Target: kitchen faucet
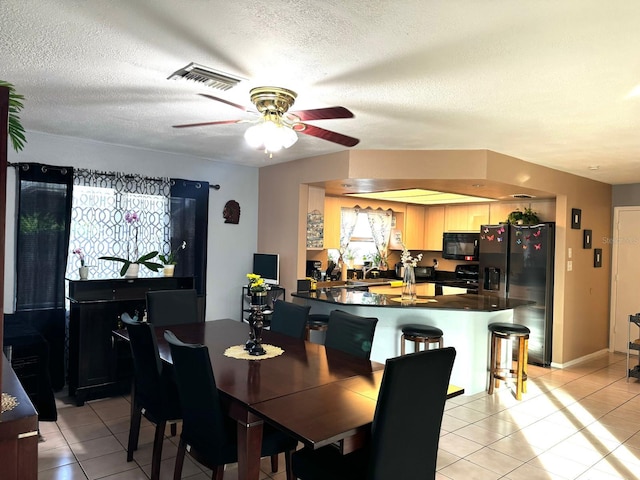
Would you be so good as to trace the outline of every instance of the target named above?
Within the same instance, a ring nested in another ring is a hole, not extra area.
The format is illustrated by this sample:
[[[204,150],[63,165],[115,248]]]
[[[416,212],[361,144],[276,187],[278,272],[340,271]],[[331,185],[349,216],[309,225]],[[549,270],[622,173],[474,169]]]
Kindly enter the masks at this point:
[[[372,262],[365,262],[362,268],[363,274],[363,279],[366,279],[367,273],[374,269]]]

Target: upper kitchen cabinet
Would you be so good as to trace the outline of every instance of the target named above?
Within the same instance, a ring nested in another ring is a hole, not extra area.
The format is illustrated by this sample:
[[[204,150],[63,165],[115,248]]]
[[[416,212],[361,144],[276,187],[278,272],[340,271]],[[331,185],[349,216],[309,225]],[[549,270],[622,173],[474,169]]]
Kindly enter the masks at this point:
[[[407,249],[412,250],[424,250],[425,218],[425,206],[408,204],[406,206],[404,222],[404,243]]]
[[[307,249],[324,249],[324,233],[325,223],[324,219],[325,201],[325,191],[321,188],[309,186],[308,195],[307,224],[306,245]]]
[[[341,219],[341,198],[326,196],[324,200],[324,248],[339,249],[340,247]]]
[[[442,251],[442,238],[444,230],[445,218],[445,206],[432,206],[425,209],[424,234],[424,250],[437,251]]]
[[[480,230],[480,225],[489,223],[489,204],[468,204],[464,205],[445,205],[445,226],[444,231],[450,232],[461,231],[475,232]]]

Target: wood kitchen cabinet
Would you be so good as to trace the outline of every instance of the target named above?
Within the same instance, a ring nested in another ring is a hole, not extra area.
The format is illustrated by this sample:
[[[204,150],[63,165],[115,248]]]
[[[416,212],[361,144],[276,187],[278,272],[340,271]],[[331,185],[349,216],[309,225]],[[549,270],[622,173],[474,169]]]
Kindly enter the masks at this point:
[[[489,204],[467,204],[463,205],[445,205],[445,227],[444,231],[450,232],[461,231],[470,231],[474,232],[479,231],[481,225],[489,223]]]
[[[341,199],[338,197],[333,197],[327,196],[324,200],[324,249],[340,249],[341,218]]]
[[[104,397],[125,391],[130,387],[132,371],[130,347],[123,342],[115,341],[111,331],[123,327],[120,318],[125,311],[131,316],[138,315],[141,319],[146,308],[146,292],[154,290],[187,289],[194,288],[194,277],[157,277],[155,278],[127,278],[100,280],[68,280],[70,311],[68,335],[69,345],[68,386],[70,396],[75,396],[77,406],[84,405],[85,400]]]
[[[404,221],[404,243],[408,250],[423,250],[425,244],[424,239],[425,227],[425,206],[408,204],[406,206]]]
[[[424,250],[435,251],[442,251],[442,239],[444,230],[445,218],[445,206],[432,206],[425,209],[424,234]]]

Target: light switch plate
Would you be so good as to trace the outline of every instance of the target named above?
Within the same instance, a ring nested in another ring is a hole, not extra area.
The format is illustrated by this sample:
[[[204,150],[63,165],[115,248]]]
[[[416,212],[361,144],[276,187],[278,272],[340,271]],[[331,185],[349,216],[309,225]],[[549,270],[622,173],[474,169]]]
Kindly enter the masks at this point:
[[[572,249],[570,246],[568,249],[568,258],[571,259],[572,257]]]

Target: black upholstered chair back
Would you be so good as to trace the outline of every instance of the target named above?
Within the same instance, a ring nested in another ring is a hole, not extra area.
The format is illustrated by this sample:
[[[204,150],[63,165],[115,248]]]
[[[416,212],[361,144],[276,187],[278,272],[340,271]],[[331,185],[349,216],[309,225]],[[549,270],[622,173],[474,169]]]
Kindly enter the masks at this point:
[[[225,421],[207,347],[202,345],[197,345],[182,343],[171,331],[165,331],[164,336],[170,346],[179,394],[183,410],[183,425],[181,437],[192,449],[206,457],[207,462],[218,465],[236,461],[235,438],[228,430],[230,423]]]
[[[372,427],[372,438],[368,479],[377,480],[396,478],[405,480],[435,478],[437,456],[441,425],[450,377],[456,353],[452,346],[398,357],[387,360]]]
[[[328,326],[324,346],[330,348],[337,349],[358,357],[369,359],[370,357],[375,330],[378,319],[373,317],[364,317],[355,315],[339,310],[333,310],[329,316]]]
[[[135,384],[134,393],[137,402],[154,417],[179,418],[179,406],[175,385],[172,385],[171,373],[163,371],[163,366],[159,356],[157,343],[153,325],[145,322],[139,322],[128,319],[123,315],[122,319],[127,329],[130,341],[134,370],[134,380]],[[174,415],[169,412],[173,407]],[[174,408],[172,404],[178,406]]]
[[[304,306],[280,300],[275,300],[271,323],[270,330],[276,332],[300,339],[304,339],[306,331],[306,324],[309,316],[310,306]]]
[[[157,326],[162,326],[176,324],[194,323],[199,321],[197,293],[195,289],[178,289],[176,290],[162,290],[150,291],[146,293],[147,313],[147,321]]]

